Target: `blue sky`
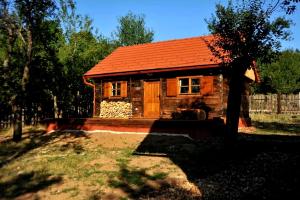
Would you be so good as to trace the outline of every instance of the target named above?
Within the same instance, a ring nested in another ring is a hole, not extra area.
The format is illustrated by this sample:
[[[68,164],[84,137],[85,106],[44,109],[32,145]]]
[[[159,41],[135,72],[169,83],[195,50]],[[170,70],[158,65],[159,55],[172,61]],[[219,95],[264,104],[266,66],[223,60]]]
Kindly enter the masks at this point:
[[[155,33],[154,41],[159,41],[197,36],[202,35],[209,34],[205,20],[205,19],[209,19],[215,10],[215,4],[218,3],[227,4],[227,1],[223,0],[77,0],[77,9],[80,14],[90,16],[94,21],[93,25],[105,36],[110,37],[112,32],[115,31],[118,23],[117,19],[122,16],[126,15],[130,11],[136,14],[144,14],[145,16],[146,26],[152,29]],[[295,24],[291,29],[293,40],[282,42],[283,48],[296,48],[300,49],[300,8],[291,16],[286,16],[293,20]]]

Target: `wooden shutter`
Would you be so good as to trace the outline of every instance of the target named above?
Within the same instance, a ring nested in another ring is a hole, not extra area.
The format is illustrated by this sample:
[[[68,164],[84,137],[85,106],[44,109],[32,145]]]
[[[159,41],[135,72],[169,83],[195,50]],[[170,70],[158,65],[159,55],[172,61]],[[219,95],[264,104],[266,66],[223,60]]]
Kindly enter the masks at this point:
[[[177,79],[175,78],[169,78],[171,79],[167,79],[167,96],[170,97],[177,96],[177,89],[178,91],[177,84]]]
[[[105,82],[104,85],[104,97],[110,97],[111,95],[111,89],[112,91],[111,87],[111,83],[109,82]]]
[[[127,81],[121,81],[121,97],[127,97]]]
[[[203,95],[209,95],[213,93],[213,86],[214,86],[213,84],[214,76],[203,76],[202,78],[201,76],[200,88],[201,86],[200,90],[200,94]]]

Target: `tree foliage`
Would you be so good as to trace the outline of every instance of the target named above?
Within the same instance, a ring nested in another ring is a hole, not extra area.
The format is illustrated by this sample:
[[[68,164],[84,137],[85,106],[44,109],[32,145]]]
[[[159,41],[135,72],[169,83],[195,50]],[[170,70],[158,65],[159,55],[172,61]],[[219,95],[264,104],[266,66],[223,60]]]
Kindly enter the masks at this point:
[[[125,16],[119,18],[119,24],[115,33],[117,40],[118,45],[122,46],[126,46],[145,43],[149,43],[149,42],[153,41],[154,32],[146,27],[145,24],[145,16],[141,15],[136,15],[130,12]]]
[[[3,86],[5,91],[10,91],[5,96],[14,111],[14,140],[21,140],[21,116],[26,103],[31,101],[32,97],[28,92],[31,86],[32,88],[36,77],[31,77],[32,74],[38,71],[41,67],[41,63],[43,55],[51,55],[50,50],[53,37],[57,31],[51,32],[56,27],[53,18],[55,14],[55,2],[51,0],[28,0],[24,1],[20,0],[11,1],[5,0],[1,0],[0,5],[1,13],[1,32],[2,36],[6,42],[6,46],[2,49],[4,53],[2,69],[4,73],[1,80],[5,83]],[[50,63],[53,60],[48,59]]]
[[[72,33],[69,42],[64,44],[59,50],[59,57],[60,61],[63,65],[63,80],[66,84],[65,87],[60,87],[61,90],[57,95],[62,103],[61,105],[61,109],[64,109],[63,113],[68,113],[65,117],[72,115],[75,116],[83,115],[79,107],[83,108],[90,107],[88,114],[91,114],[91,110],[93,95],[91,88],[89,88],[83,83],[82,78],[83,74],[112,51],[112,46],[110,42],[106,39],[102,37],[98,37],[94,36],[92,32],[81,30],[81,31]],[[73,106],[77,112],[71,111]],[[86,116],[87,113],[83,114]],[[63,93],[60,92],[64,91]]]
[[[275,61],[269,64],[262,64],[260,68],[260,73],[262,78],[262,82],[257,86],[255,88],[255,92],[260,93],[283,93],[287,94],[300,92],[300,51],[287,50],[282,52],[277,61]]]
[[[294,13],[296,9],[296,6],[299,2],[300,4],[300,0],[283,0],[282,5],[283,9],[285,10],[287,14],[292,14]],[[280,2],[280,0],[276,0],[279,2]]]
[[[280,50],[280,40],[285,40],[289,38],[289,33],[287,30],[290,26],[291,22],[283,17],[278,17],[273,20],[271,19],[273,7],[264,8],[265,1],[261,0],[248,0],[241,3],[236,2],[235,6],[230,0],[227,7],[219,4],[216,7],[216,14],[208,22],[208,27],[211,33],[217,36],[217,39],[210,44],[210,46],[214,54],[222,60],[225,65],[230,65],[231,67],[244,68],[243,71],[250,66],[253,61],[259,59],[263,63],[268,63],[275,59]]]
[[[288,38],[289,34],[287,30],[291,23],[283,17],[272,18],[272,15],[278,5],[266,4],[266,1],[262,0],[245,0],[243,1],[229,2],[227,6],[217,4],[215,13],[210,20],[207,20],[209,31],[215,35],[215,39],[209,44],[211,50],[216,56],[222,60],[224,66],[228,68],[230,81],[229,86],[229,90],[226,119],[227,127],[227,132],[229,137],[234,137],[238,129],[238,124],[240,112],[241,96],[245,88],[246,79],[244,78],[244,74],[247,69],[254,66],[253,63],[259,59],[263,63],[267,63],[276,59],[280,49],[280,40]]]
[[[149,42],[153,41],[153,32],[145,27],[144,16],[135,15],[131,13],[126,16],[120,18],[118,27],[117,40],[114,41],[99,34],[94,28],[92,19],[87,16],[82,16],[76,13],[76,2],[72,0],[63,1],[47,0],[0,0],[0,106],[0,121],[5,114],[13,112],[14,120],[14,134],[16,141],[21,138],[22,114],[27,124],[31,124],[33,118],[39,115],[40,118],[51,117],[84,117],[91,116],[93,96],[92,90],[83,84],[82,77],[85,72],[110,53],[115,48],[121,45],[128,45]]]

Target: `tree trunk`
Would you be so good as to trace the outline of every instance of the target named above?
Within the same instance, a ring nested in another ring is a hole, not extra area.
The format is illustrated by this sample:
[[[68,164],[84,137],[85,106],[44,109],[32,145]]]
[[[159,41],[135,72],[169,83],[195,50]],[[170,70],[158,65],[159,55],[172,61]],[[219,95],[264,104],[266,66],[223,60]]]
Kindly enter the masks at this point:
[[[22,136],[22,109],[24,105],[24,99],[26,92],[26,87],[28,83],[30,74],[30,66],[32,58],[32,32],[28,28],[27,33],[26,62],[24,66],[21,84],[21,94],[19,94],[13,106],[14,112],[15,117],[14,115],[13,135],[13,140],[16,141],[20,141]]]
[[[54,114],[54,118],[59,118],[59,110],[57,104],[57,96],[54,95],[53,98],[53,102]]]
[[[7,33],[8,37],[7,38],[7,50],[3,64],[3,76],[4,78],[8,83],[10,78],[8,74],[9,72],[9,67],[11,67],[12,63],[11,64],[13,53],[13,47],[17,37],[15,36],[16,29],[15,25],[11,22],[11,20],[7,15],[5,26]],[[21,140],[22,134],[22,108],[19,103],[20,103],[19,98],[15,95],[11,97],[12,105],[11,103],[13,114],[12,124],[13,130],[13,141],[17,142]],[[8,12],[6,9],[6,16]]]
[[[228,141],[233,142],[235,141],[237,136],[238,130],[239,119],[241,108],[242,93],[244,88],[244,82],[245,80],[243,70],[233,70],[232,73],[229,85],[229,91],[227,104],[226,123],[226,139],[228,139]]]
[[[13,141],[17,142],[21,140],[22,136],[22,108],[19,106],[18,106],[16,102],[14,102],[13,109],[14,116],[13,121]]]

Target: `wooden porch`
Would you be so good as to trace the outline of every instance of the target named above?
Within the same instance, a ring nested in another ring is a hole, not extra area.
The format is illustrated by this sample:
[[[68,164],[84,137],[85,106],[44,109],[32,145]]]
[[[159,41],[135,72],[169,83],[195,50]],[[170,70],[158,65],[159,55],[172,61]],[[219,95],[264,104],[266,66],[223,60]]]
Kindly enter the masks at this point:
[[[71,130],[100,131],[106,131],[122,133],[122,132],[131,133],[152,133],[175,134],[183,134],[188,136],[194,139],[200,139],[215,135],[219,135],[223,134],[224,128],[224,122],[221,118],[217,118],[206,120],[182,120],[160,119],[113,119],[91,118],[75,118],[71,119],[46,119],[43,123],[46,127],[48,132],[58,130]]]

